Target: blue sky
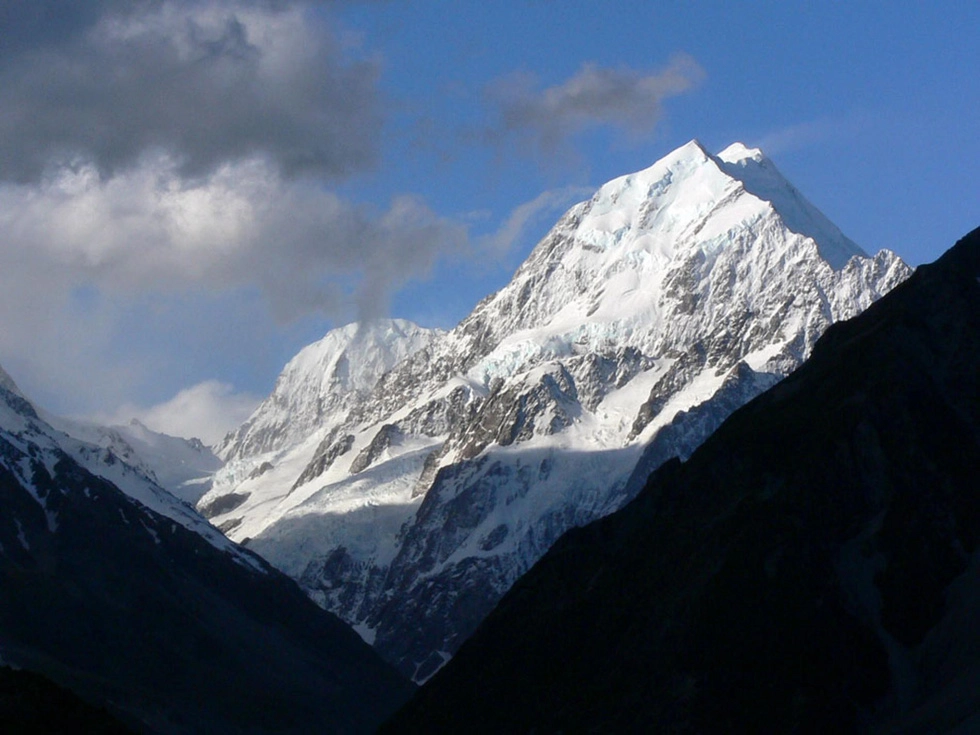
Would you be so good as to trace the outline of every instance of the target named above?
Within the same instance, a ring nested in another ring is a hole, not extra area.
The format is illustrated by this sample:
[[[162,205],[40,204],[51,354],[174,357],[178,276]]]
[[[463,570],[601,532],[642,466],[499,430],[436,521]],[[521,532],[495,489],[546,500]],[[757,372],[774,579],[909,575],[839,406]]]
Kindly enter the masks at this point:
[[[70,4],[0,0],[0,23],[10,30],[0,42],[0,299],[5,326],[0,341],[0,361],[28,393],[52,411],[122,420],[134,414],[163,429],[213,438],[270,390],[280,368],[300,347],[353,318],[386,314],[449,328],[507,278],[562,211],[614,176],[643,168],[693,137],[717,151],[736,140],[762,147],[792,183],[869,253],[887,246],[914,265],[930,261],[980,221],[978,121],[980,117],[980,4],[973,2],[734,3],[564,2],[316,2],[304,0],[95,0]]]

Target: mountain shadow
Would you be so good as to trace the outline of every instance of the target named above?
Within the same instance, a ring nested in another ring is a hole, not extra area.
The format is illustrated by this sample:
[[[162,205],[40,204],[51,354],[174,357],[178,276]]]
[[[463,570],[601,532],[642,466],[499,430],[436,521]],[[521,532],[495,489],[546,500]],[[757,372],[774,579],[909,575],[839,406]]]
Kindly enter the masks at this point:
[[[478,631],[389,724],[383,732],[838,732],[927,733],[980,731],[980,446],[980,230],[975,230],[861,315],[828,329],[803,367],[731,416],[685,463],[673,459],[652,475],[640,495],[618,513],[567,534],[511,589]]]
[[[5,732],[27,735],[54,733],[83,732],[92,735],[130,735],[134,732],[112,717],[104,710],[92,706],[69,691],[58,686],[46,678],[36,673],[0,667],[0,718]]]

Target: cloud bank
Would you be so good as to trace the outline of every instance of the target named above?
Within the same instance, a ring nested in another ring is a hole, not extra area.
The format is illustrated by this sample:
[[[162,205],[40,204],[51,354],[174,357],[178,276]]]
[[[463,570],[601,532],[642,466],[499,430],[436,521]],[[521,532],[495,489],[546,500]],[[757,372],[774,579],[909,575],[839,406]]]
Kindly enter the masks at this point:
[[[279,320],[288,320],[313,311],[329,312],[353,298],[367,317],[385,309],[384,297],[413,277],[423,276],[438,256],[464,249],[466,230],[438,216],[417,199],[399,196],[383,211],[356,205],[317,185],[284,179],[261,158],[225,164],[205,178],[183,179],[174,160],[164,156],[143,161],[141,165],[105,180],[92,165],[60,170],[37,185],[0,186],[0,228],[6,235],[3,245],[7,261],[14,259],[37,278],[51,279],[58,275],[75,285],[94,284],[104,293],[173,292],[195,287],[222,289],[256,285]]]
[[[68,3],[66,17],[58,17],[66,3],[5,2],[5,37],[20,39],[0,47],[0,177],[11,182],[37,183],[50,167],[90,162],[105,177],[137,165],[148,151],[163,150],[176,161],[183,176],[205,176],[231,161],[263,156],[287,178],[306,173],[320,177],[342,176],[369,166],[376,160],[376,143],[382,124],[381,106],[376,92],[377,62],[348,59],[322,14],[314,13],[309,3],[215,1]]]
[[[378,164],[386,101],[378,90],[379,61],[332,27],[321,4],[307,0],[97,0],[86,3],[0,2],[0,207],[0,303],[6,325],[0,337],[0,356],[43,398],[72,411],[103,411],[151,384],[155,355],[125,355],[125,343],[142,340],[134,315],[151,309],[155,328],[181,335],[194,328],[227,343],[223,329],[249,329],[240,313],[204,314],[189,325],[186,303],[201,303],[214,310],[234,308],[257,295],[274,321],[283,324],[317,313],[329,318],[371,317],[385,313],[391,294],[410,280],[424,278],[439,257],[461,253],[467,246],[465,227],[438,216],[418,197],[398,196],[381,206],[360,204],[338,194],[335,185]]]

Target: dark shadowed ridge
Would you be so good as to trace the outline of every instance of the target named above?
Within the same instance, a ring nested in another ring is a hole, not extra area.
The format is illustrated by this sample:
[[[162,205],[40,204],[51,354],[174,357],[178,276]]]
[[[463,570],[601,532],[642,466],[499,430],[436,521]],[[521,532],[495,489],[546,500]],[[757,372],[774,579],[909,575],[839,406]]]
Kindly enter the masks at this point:
[[[6,733],[84,733],[88,735],[130,735],[134,732],[112,717],[103,709],[94,707],[67,690],[58,686],[46,678],[36,673],[0,667],[0,720]]]
[[[383,732],[872,732],[895,733],[977,732],[980,724],[980,492],[980,230],[975,230],[857,318],[830,328],[804,367],[733,415],[686,463],[673,460],[656,472],[636,500],[615,515],[565,535],[509,593],[456,657],[390,722]]]
[[[246,551],[219,550],[201,536],[139,504],[109,482],[88,472],[57,446],[54,433],[0,369],[0,662],[38,673],[143,733],[369,733],[407,699],[414,688],[335,616],[318,608],[291,580]],[[14,699],[0,695],[0,731],[9,732],[10,719],[25,691],[22,678],[14,682]],[[81,709],[74,726],[54,732],[91,732]],[[38,695],[56,702],[49,688]],[[60,699],[70,718],[72,703]]]

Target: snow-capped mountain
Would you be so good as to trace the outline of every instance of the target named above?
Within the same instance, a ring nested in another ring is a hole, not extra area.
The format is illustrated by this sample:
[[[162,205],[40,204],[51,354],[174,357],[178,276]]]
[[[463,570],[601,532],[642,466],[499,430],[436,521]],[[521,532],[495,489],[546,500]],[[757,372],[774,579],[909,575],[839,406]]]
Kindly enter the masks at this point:
[[[373,732],[379,723],[411,694],[412,686],[335,616],[316,607],[296,584],[253,553],[239,547],[205,522],[192,508],[169,495],[103,447],[78,441],[49,425],[5,372],[0,368],[0,614],[0,662],[39,673],[125,721],[135,731],[151,733],[207,732],[246,733]]]
[[[378,650],[416,680],[424,680],[452,655],[505,591],[567,529],[612,512],[639,491],[649,471],[673,455],[688,456],[730,412],[799,366],[827,325],[857,314],[910,274],[910,269],[887,250],[869,258],[799,194],[760,152],[736,144],[714,157],[693,141],[640,172],[611,181],[565,214],[528,257],[507,286],[480,303],[456,328],[445,334],[428,334],[425,345],[403,350],[403,358],[373,374],[329,413],[306,411],[293,426],[287,413],[293,391],[306,407],[331,379],[326,362],[307,360],[286,370],[266,408],[272,419],[243,426],[219,450],[230,460],[200,504],[231,537],[243,541],[303,584],[314,598],[355,625]],[[357,375],[353,358],[346,370]]]
[[[315,431],[340,420],[355,405],[368,397],[381,375],[413,353],[425,347],[442,334],[440,330],[425,329],[405,320],[380,320],[372,325],[354,324],[332,331],[319,341],[304,348],[283,369],[271,394],[238,429],[228,435],[219,446],[217,453],[224,460],[248,457],[293,446]]]
[[[6,437],[17,446],[26,442],[33,450],[27,453],[35,460],[43,460],[49,471],[65,456],[90,473],[111,483],[140,504],[198,534],[219,550],[229,553],[243,563],[254,566],[256,561],[253,555],[245,552],[210,524],[186,501],[176,497],[160,485],[153,470],[132,446],[147,450],[156,446],[156,453],[146,451],[146,456],[157,460],[164,477],[175,478],[183,474],[196,475],[208,457],[217,460],[210,451],[195,452],[194,445],[184,440],[159,434],[133,425],[124,434],[120,430],[55,417],[37,409],[23,394],[9,375],[0,366],[0,437]],[[189,453],[200,456],[191,458],[198,466],[181,466],[179,459]],[[21,467],[20,478],[27,482],[31,473],[27,467]]]
[[[229,531],[241,522],[242,511],[229,517],[230,511],[245,503],[243,512],[256,506],[270,507],[286,496],[312,471],[307,465],[316,466],[326,462],[323,450],[317,448],[323,436],[335,432],[362,403],[368,401],[381,375],[444,335],[441,330],[426,329],[405,320],[378,320],[371,323],[353,324],[331,331],[322,339],[304,348],[284,367],[271,394],[239,428],[227,435],[216,451],[227,463],[214,479],[215,489],[199,501],[198,506],[208,517],[221,516],[224,520],[221,527]],[[254,489],[258,490],[256,496],[246,503]],[[235,537],[248,538],[240,533]]]
[[[974,733],[980,731],[980,417],[980,232],[978,228],[855,319],[829,328],[801,369],[729,418],[685,463],[673,461],[658,469],[636,500],[605,519],[568,533],[515,585],[455,658],[420,691],[381,733],[521,732]]]
[[[83,442],[101,447],[137,471],[151,481],[186,503],[193,505],[210,489],[211,477],[224,463],[198,439],[185,439],[153,431],[136,419],[125,425],[104,426],[95,423],[59,417],[41,411],[40,415],[54,428]]]

